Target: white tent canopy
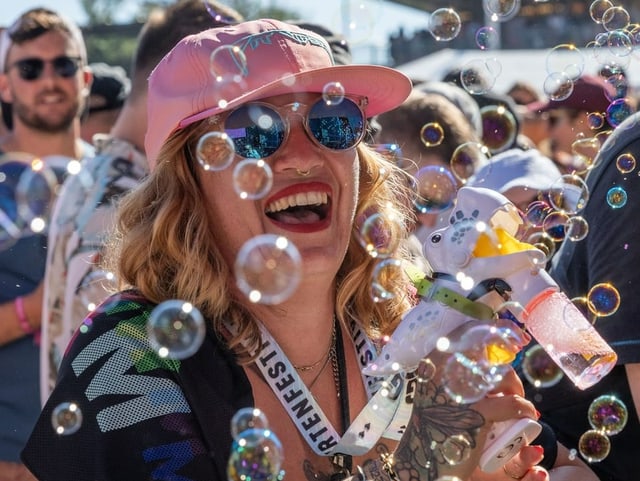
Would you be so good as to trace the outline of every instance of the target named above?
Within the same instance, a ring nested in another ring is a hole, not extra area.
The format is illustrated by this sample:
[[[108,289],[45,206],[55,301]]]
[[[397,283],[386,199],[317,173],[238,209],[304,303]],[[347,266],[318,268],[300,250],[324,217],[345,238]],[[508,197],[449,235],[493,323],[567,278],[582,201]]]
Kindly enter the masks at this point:
[[[495,78],[495,83],[491,91],[498,93],[504,93],[517,81],[525,81],[537,88],[540,93],[544,95],[543,84],[548,75],[547,64],[551,50],[495,50],[491,51],[442,49],[443,50],[396,67],[415,81],[435,81],[440,80],[450,71],[457,68],[462,68],[470,62],[481,60],[495,60],[499,66],[499,72]],[[631,85],[635,88],[640,84],[640,51],[635,51],[625,56],[616,56],[608,52],[599,51],[597,58],[592,49],[582,49],[578,55],[583,64],[583,73],[596,74],[604,63],[613,61],[624,67]],[[572,65],[576,64],[576,52],[555,50],[550,60],[552,68],[563,64]]]

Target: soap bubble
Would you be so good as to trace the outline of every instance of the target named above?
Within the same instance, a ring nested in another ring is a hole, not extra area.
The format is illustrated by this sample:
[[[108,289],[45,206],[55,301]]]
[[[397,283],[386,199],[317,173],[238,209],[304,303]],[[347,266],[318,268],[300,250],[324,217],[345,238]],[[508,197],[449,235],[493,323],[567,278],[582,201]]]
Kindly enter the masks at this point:
[[[610,441],[607,435],[600,431],[596,430],[587,430],[579,439],[578,449],[582,457],[589,463],[595,463],[604,460],[609,454],[611,447]]]
[[[52,411],[51,420],[53,428],[58,435],[71,435],[78,431],[82,427],[83,416],[80,407],[74,402],[64,402],[57,405]]]
[[[285,237],[272,234],[264,234],[252,238],[243,245],[236,258],[235,267],[236,282],[241,291],[253,302],[265,304],[278,304],[289,298],[298,287],[302,276],[302,259],[298,250],[293,243]]]
[[[234,439],[238,439],[244,431],[251,429],[265,430],[269,428],[269,425],[267,417],[261,409],[253,407],[246,407],[238,410],[231,419],[231,433]]]
[[[202,135],[198,141],[196,148],[196,159],[200,166],[206,171],[220,171],[229,167],[232,163],[235,157],[235,147],[231,138],[225,132],[213,131]]]
[[[606,283],[600,283],[591,287],[587,295],[588,306],[591,312],[592,312],[599,317],[605,317],[614,314],[619,308],[621,300],[619,292],[612,284]]]
[[[204,339],[206,331],[205,321],[200,311],[191,304],[180,300],[168,300],[159,304],[151,311],[147,324],[147,332],[150,344],[160,357],[175,359],[185,359],[196,353],[200,347]]]
[[[449,41],[455,39],[460,32],[462,23],[459,15],[453,8],[439,8],[432,12],[429,19],[428,30],[437,41]]]
[[[525,351],[522,363],[522,373],[529,383],[535,387],[540,388],[546,388],[556,385],[562,379],[564,375],[562,370],[553,360],[545,350],[538,344],[534,344]]]
[[[624,403],[614,395],[602,395],[592,401],[588,411],[588,419],[592,428],[601,432],[609,436],[620,433],[626,425],[628,418],[628,411]]]

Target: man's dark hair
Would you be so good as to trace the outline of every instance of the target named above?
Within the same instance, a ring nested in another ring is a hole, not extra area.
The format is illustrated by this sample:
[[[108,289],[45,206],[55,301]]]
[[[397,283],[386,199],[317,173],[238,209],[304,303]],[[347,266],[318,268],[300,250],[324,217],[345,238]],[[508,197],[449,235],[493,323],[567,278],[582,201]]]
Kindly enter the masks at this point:
[[[153,10],[138,36],[136,50],[134,54],[131,72],[132,84],[132,97],[138,92],[146,91],[147,78],[153,69],[166,54],[184,37],[212,28],[237,23],[245,20],[238,12],[213,0],[178,0],[177,2],[165,8]]]

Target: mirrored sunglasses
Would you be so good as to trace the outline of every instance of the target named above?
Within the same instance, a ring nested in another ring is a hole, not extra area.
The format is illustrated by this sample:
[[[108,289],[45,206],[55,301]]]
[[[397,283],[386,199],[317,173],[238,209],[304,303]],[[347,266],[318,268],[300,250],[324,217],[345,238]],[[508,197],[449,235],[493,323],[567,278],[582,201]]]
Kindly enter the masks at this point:
[[[51,64],[57,76],[65,78],[73,77],[77,72],[79,68],[81,59],[78,57],[60,56],[50,60],[45,60],[37,57],[20,59],[14,62],[10,68],[17,68],[19,76],[26,81],[34,81],[41,77],[42,73],[44,72],[45,64]]]
[[[308,105],[297,102],[282,106],[276,106],[262,102],[249,102],[230,112],[224,122],[224,130],[233,141],[236,154],[244,158],[264,159],[274,154],[285,143],[290,127],[289,118],[293,115],[300,115],[305,132],[314,144],[331,150],[342,151],[354,148],[363,138],[366,126],[366,119],[362,106],[366,104],[366,98],[362,98],[359,104],[346,97],[339,101],[327,101],[321,98],[306,110],[306,115],[301,114]]]

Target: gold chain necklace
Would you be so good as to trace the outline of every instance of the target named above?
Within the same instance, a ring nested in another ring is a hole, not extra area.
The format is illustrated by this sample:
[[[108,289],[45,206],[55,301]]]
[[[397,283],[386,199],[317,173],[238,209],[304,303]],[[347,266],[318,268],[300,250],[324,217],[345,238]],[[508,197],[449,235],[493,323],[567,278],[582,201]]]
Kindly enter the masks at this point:
[[[322,368],[326,367],[326,365],[330,357],[332,349],[335,350],[336,335],[335,326],[335,321],[333,327],[331,341],[328,349],[319,360],[309,365],[299,366],[292,363],[292,365],[297,371],[302,372],[306,372],[314,369],[324,361]]]

